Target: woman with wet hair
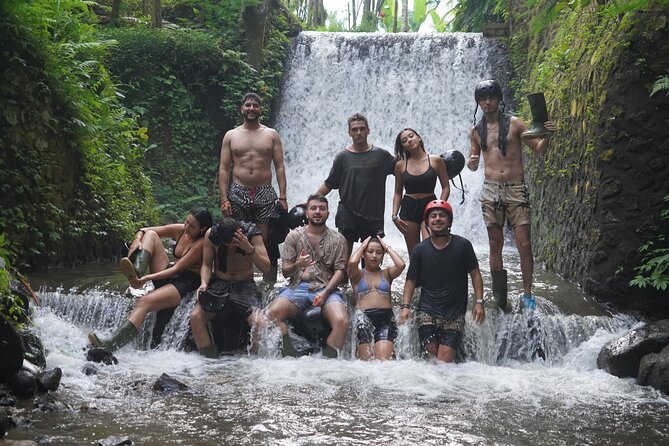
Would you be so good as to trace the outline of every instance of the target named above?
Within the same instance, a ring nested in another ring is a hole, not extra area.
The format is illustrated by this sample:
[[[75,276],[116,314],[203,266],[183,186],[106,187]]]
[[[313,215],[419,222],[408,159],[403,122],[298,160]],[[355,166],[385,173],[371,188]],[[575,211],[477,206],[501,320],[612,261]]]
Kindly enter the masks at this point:
[[[358,358],[365,360],[377,359],[386,360],[394,357],[394,340],[398,334],[392,307],[391,290],[392,281],[400,275],[405,267],[405,263],[399,255],[380,238],[367,237],[351,257],[348,263],[347,270],[356,298],[356,317],[357,321],[356,328],[358,344],[357,353]],[[386,252],[392,258],[393,265],[385,269],[381,268]],[[364,266],[362,270],[357,267],[364,258]]]
[[[90,343],[96,347],[106,347],[113,351],[126,344],[135,337],[147,314],[151,312],[176,307],[184,296],[197,289],[200,284],[200,268],[202,263],[204,235],[212,225],[212,215],[204,208],[196,208],[191,210],[183,223],[143,228],[138,230],[129,249],[129,256],[121,259],[120,266],[133,288],[139,288],[150,279],[156,288],[138,299],[124,324],[107,340],[102,340],[92,331],[88,336]],[[172,266],[160,238],[169,238],[176,241],[172,251],[175,261]],[[135,257],[134,263],[129,259]]]
[[[450,192],[448,173],[443,159],[439,156],[426,153],[422,139],[416,131],[410,128],[405,128],[398,134],[395,144],[395,153],[397,161],[394,172],[395,178],[395,188],[393,202],[392,221],[398,229],[404,236],[409,256],[419,240],[427,238],[427,231],[424,224],[423,213],[426,204],[437,198],[434,192],[438,178],[442,189],[440,199],[447,202]]]

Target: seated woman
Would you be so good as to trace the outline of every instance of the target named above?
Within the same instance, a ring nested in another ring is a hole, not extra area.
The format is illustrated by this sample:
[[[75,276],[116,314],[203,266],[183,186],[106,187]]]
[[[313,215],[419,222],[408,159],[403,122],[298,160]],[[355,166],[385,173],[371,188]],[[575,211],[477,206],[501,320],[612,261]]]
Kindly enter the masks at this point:
[[[125,323],[107,340],[102,340],[92,331],[88,336],[90,343],[96,347],[106,347],[113,351],[126,344],[136,336],[139,328],[149,312],[175,307],[179,305],[181,299],[190,292],[196,290],[200,283],[200,268],[202,264],[204,235],[212,225],[212,215],[204,208],[191,209],[183,224],[173,224],[155,227],[143,228],[138,231],[129,251],[130,256],[139,249],[135,265],[127,258],[121,259],[121,268],[133,287],[139,287],[148,280],[154,281],[155,289],[137,300]],[[177,241],[173,251],[176,262],[171,267],[169,259],[161,241],[161,237],[170,238]],[[149,274],[143,275],[148,266]]]
[[[422,239],[428,237],[424,222],[423,213],[426,203],[436,199],[434,192],[438,177],[442,188],[440,199],[447,202],[450,192],[448,173],[444,162],[440,156],[426,154],[422,139],[414,129],[406,128],[398,134],[395,144],[395,152],[397,161],[394,172],[395,178],[395,188],[393,202],[392,219],[396,226],[404,236],[409,256],[415,245]]]
[[[401,274],[405,267],[405,263],[401,257],[379,238],[368,237],[350,258],[348,263],[347,272],[356,295],[356,303],[358,310],[357,334],[358,342],[357,354],[360,359],[365,360],[375,359],[384,360],[392,358],[394,354],[394,346],[393,342],[397,335],[397,329],[392,308],[391,293],[391,285],[393,280]],[[394,265],[386,269],[381,268],[385,252],[389,253]],[[364,268],[361,272],[358,266],[364,257]]]

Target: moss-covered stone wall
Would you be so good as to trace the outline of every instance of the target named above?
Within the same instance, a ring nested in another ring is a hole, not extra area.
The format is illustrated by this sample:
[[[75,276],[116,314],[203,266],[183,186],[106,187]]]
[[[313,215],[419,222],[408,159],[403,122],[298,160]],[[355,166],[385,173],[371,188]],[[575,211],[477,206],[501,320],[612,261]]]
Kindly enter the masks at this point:
[[[516,74],[513,86],[520,106],[520,113],[528,122],[531,118],[524,95],[538,91],[545,92],[551,119],[557,123],[559,129],[546,156],[528,155],[526,161],[527,178],[534,202],[533,236],[535,256],[546,263],[548,268],[582,284],[585,291],[621,307],[639,309],[650,315],[669,315],[669,297],[660,293],[627,286],[641,260],[638,249],[643,243],[669,231],[659,220],[664,198],[669,192],[669,97],[665,91],[650,96],[654,81],[669,70],[669,8],[654,6],[642,11],[610,11],[595,1],[589,5],[563,9],[558,16],[547,19],[540,6],[531,11],[519,5],[510,12],[513,19],[512,58]]]

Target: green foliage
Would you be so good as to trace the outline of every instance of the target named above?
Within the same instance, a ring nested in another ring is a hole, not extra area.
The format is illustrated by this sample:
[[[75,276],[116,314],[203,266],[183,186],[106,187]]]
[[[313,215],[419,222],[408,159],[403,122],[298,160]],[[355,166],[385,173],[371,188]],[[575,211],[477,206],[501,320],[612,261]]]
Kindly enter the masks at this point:
[[[283,74],[283,58],[289,42],[285,35],[289,28],[286,18],[278,14],[271,15],[266,34],[261,67],[259,73],[248,64],[246,55],[239,50],[242,43],[239,26],[239,7],[229,2],[200,2],[182,2],[175,6],[189,5],[197,9],[198,17],[209,31],[189,29],[169,30],[153,30],[142,28],[112,28],[107,31],[107,37],[118,42],[106,59],[113,77],[122,85],[123,103],[132,111],[143,127],[147,127],[150,146],[146,153],[146,160],[152,180],[156,199],[164,221],[174,221],[182,218],[185,212],[194,206],[205,206],[215,212],[219,208],[215,185],[222,134],[235,125],[239,118],[239,101],[246,92],[255,91],[263,96],[265,116],[270,116],[272,99],[278,95]]]
[[[453,31],[472,32],[482,32],[484,23],[489,22],[501,22],[503,17],[507,15],[508,11],[506,9],[508,4],[508,0],[458,0],[456,6],[451,10],[454,15],[451,24]]]
[[[657,93],[664,91],[669,97],[669,75],[662,75],[657,78],[653,85],[652,92],[651,90],[650,97]]]
[[[145,150],[141,130],[125,108],[119,104],[117,93],[101,60],[114,42],[101,39],[92,23],[95,19],[84,2],[77,0],[35,0],[30,2],[10,1],[0,5],[0,36],[8,63],[3,66],[0,99],[6,106],[3,111],[0,140],[3,150],[0,156],[0,230],[8,236],[10,257],[20,265],[42,265],[57,261],[72,261],[110,254],[130,228],[152,219],[153,202],[148,178],[143,174],[141,159]]]
[[[10,282],[11,280],[9,272],[11,268],[9,261],[9,253],[7,250],[7,242],[4,234],[0,233],[0,313],[4,314],[11,322],[17,323],[26,319],[26,317],[21,300],[12,293],[10,289]]]
[[[642,256],[642,264],[635,268],[637,275],[629,283],[630,286],[635,286],[641,288],[651,287],[659,291],[665,291],[669,286],[669,241],[664,234],[659,234],[656,239],[642,244],[638,250]],[[669,224],[669,195],[664,197],[665,207],[661,212],[660,221]]]

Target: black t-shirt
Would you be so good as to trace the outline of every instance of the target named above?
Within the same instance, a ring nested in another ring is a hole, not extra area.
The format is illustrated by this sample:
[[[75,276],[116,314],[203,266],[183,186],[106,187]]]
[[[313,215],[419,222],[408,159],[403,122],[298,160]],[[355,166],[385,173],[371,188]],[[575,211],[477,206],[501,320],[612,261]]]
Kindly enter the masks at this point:
[[[437,317],[448,320],[453,320],[466,313],[468,292],[468,274],[479,266],[471,243],[466,239],[457,235],[453,235],[448,246],[440,250],[434,247],[430,238],[423,241],[415,246],[411,259],[406,279],[415,281],[417,287],[422,287],[419,310]]]
[[[394,172],[395,159],[389,152],[374,145],[368,152],[352,152],[348,150],[341,151],[335,158],[328,177],[325,181],[325,185],[332,189],[339,189],[342,204],[353,214],[369,219],[383,220],[385,200],[385,189],[386,177]]]

